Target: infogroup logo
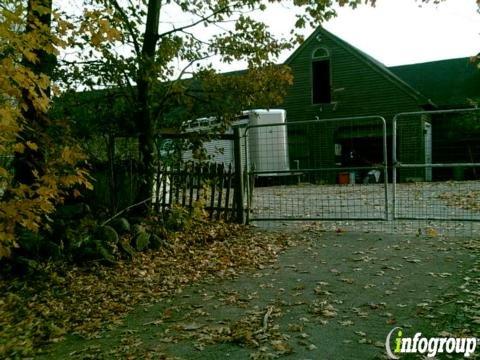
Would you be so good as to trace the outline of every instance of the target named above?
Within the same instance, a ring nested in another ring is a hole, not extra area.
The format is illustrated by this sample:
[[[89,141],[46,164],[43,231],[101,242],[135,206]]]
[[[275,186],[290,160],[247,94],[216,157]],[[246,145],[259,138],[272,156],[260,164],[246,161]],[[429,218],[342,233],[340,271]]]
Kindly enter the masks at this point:
[[[466,358],[470,357],[475,351],[477,345],[478,339],[473,337],[469,338],[437,337],[427,338],[422,336],[420,332],[415,333],[414,337],[404,337],[403,331],[400,327],[396,327],[388,333],[385,344],[387,354],[390,359],[400,359],[399,355],[411,353],[425,354],[427,357],[432,358],[441,353],[454,354],[461,354]],[[392,339],[393,332],[396,332],[396,337]]]

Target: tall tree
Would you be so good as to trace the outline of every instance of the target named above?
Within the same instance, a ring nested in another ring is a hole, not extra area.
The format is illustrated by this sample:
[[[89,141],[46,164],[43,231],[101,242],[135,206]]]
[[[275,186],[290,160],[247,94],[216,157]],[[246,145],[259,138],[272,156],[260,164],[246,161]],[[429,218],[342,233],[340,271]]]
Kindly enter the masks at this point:
[[[30,143],[34,143],[38,144],[43,141],[39,135],[43,134],[47,128],[49,123],[47,112],[48,108],[36,106],[35,101],[41,97],[45,102],[50,100],[51,87],[49,82],[55,65],[55,56],[47,42],[50,36],[52,21],[52,0],[28,0],[25,31],[25,35],[36,37],[40,43],[30,52],[24,53],[22,61],[26,69],[31,70],[33,74],[44,77],[46,83],[44,87],[36,87],[33,91],[27,88],[23,89],[22,95],[25,106],[23,109],[23,117],[28,126],[24,127],[19,137],[23,140],[24,144]],[[35,182],[35,177],[44,174],[45,161],[44,150],[41,146],[33,148],[25,146],[23,151],[15,153],[15,159],[14,163],[15,171],[15,180],[16,182],[30,186]]]
[[[162,0],[149,0],[148,7],[144,38],[137,81],[138,100],[139,112],[137,122],[137,127],[139,134],[139,151],[141,159],[141,171],[142,179],[139,191],[139,200],[150,199],[152,196],[154,167],[154,128],[149,103],[151,84],[150,77],[154,76],[154,70],[156,47],[158,39],[158,35],[160,12]],[[143,209],[148,209],[148,206]]]
[[[48,215],[55,211],[55,207],[64,197],[72,186],[83,184],[90,187],[85,170],[77,167],[77,163],[82,157],[74,143],[70,142],[64,127],[49,122],[48,115],[50,100],[50,80],[57,48],[65,45],[57,33],[53,33],[51,24],[54,13],[49,0],[30,0],[25,8],[25,1],[5,0],[0,7],[0,156],[6,158],[15,153],[15,170],[6,162],[0,163],[0,258],[9,255],[12,248],[19,246],[17,230],[22,229],[36,232],[44,225]]]

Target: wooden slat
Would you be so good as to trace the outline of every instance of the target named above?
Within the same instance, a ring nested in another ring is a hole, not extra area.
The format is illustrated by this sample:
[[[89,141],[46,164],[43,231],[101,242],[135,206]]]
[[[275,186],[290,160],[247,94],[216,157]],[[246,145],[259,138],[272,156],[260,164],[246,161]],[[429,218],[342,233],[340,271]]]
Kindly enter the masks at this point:
[[[229,220],[233,218],[235,202],[231,200],[234,192],[233,186],[235,179],[235,174],[231,165],[227,167],[223,164],[201,164],[188,163],[181,165],[177,165],[173,167],[168,167],[164,164],[157,166],[156,183],[157,186],[155,196],[156,200],[155,211],[160,212],[164,215],[168,213],[174,204],[180,205],[191,210],[194,206],[194,202],[200,200],[202,196],[202,185],[207,184],[210,191],[208,202],[205,207],[209,214],[209,218],[218,220],[222,219]]]
[[[195,171],[196,169],[195,164],[191,163],[189,169],[190,170],[188,175],[189,179],[189,196],[188,205],[191,209],[193,206],[193,199],[194,187]]]
[[[229,208],[230,202],[230,190],[232,183],[232,166],[230,163],[226,174],[226,182],[225,180],[226,188],[225,202],[224,213],[224,218],[227,222],[230,218]]]
[[[182,207],[184,207],[186,206],[186,202],[187,184],[187,180],[189,172],[188,171],[188,164],[185,164],[182,169]]]
[[[214,164],[209,165],[209,175],[213,175],[214,176],[210,176],[210,187],[211,191],[210,206],[210,219],[213,220],[214,210],[215,200],[215,196],[216,178],[214,168],[213,169]]]
[[[175,181],[174,172],[173,174],[173,169],[170,165],[169,169],[170,170],[166,173],[170,180],[169,192],[168,209],[172,209],[174,191]]]
[[[180,168],[180,164],[178,164],[175,170],[175,202],[173,203],[177,204],[179,203],[180,191],[181,178],[180,173],[181,169]]]
[[[165,213],[167,204],[167,182],[168,180],[167,169],[165,165],[163,165],[160,169],[161,173],[162,189],[162,213]]]
[[[222,163],[223,164],[218,164],[217,167],[216,171],[218,178],[218,190],[217,211],[217,219],[219,220],[221,219],[222,211],[222,199],[224,183],[224,164]]]
[[[160,206],[160,190],[161,182],[160,175],[161,173],[160,162],[157,166],[156,178],[155,205],[155,211],[158,212],[159,212]]]

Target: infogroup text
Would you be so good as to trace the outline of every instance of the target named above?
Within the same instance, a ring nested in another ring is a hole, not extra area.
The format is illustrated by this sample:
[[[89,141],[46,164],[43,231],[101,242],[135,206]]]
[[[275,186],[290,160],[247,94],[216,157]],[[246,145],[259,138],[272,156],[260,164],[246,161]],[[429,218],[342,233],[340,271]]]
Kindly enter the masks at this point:
[[[462,354],[466,359],[476,352],[475,351],[478,339],[474,337],[468,338],[440,337],[432,337],[430,338],[422,337],[422,333],[418,332],[412,337],[404,337],[402,329],[398,327],[396,327],[389,332],[385,344],[387,354],[390,359],[400,359],[399,355],[413,353],[424,354],[428,357],[435,357],[438,353],[457,354]],[[392,340],[392,336],[396,330],[396,338]]]

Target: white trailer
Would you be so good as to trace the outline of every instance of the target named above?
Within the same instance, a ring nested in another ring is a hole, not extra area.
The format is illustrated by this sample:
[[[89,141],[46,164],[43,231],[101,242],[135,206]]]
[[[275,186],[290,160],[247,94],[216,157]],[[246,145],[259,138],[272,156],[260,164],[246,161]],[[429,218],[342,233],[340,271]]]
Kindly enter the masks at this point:
[[[250,116],[249,126],[252,126],[247,131],[249,153],[248,162],[248,166],[258,172],[258,176],[264,176],[268,177],[272,176],[283,175],[280,172],[289,170],[289,161],[287,131],[287,125],[280,125],[286,123],[286,111],[279,109],[266,110],[258,109],[249,112]],[[270,124],[274,126],[264,126]]]
[[[228,166],[230,164],[234,165],[234,154],[233,143],[231,140],[219,139],[211,139],[203,142],[202,146],[208,162],[217,163],[222,163]],[[213,134],[221,132],[223,130],[221,124],[214,116],[209,118],[201,118],[188,122],[185,127],[184,131],[188,133],[208,133]],[[238,117],[222,134],[233,134],[233,126],[238,126],[243,129],[248,125],[249,119],[248,115],[243,115]],[[183,161],[197,160],[193,157],[192,150],[187,150],[183,152],[182,157]]]
[[[284,124],[286,120],[286,111],[282,109],[256,109],[244,111],[231,125],[225,132],[227,134],[233,134],[233,127],[240,126],[242,135],[247,134],[247,141],[242,141],[242,162],[250,169],[254,168],[256,172],[259,172],[258,176],[275,176],[282,175],[280,172],[289,170],[289,163],[287,133],[286,126],[274,124]],[[209,161],[216,163],[224,163],[225,165],[234,164],[234,156],[233,141],[229,140],[215,139],[203,142],[203,147]],[[185,132],[203,132],[208,131],[212,132],[219,131],[221,125],[214,117],[197,119],[186,124]],[[195,160],[190,149],[181,154],[184,161]],[[248,148],[248,155],[246,158],[246,145]],[[271,124],[275,126],[264,126]]]

